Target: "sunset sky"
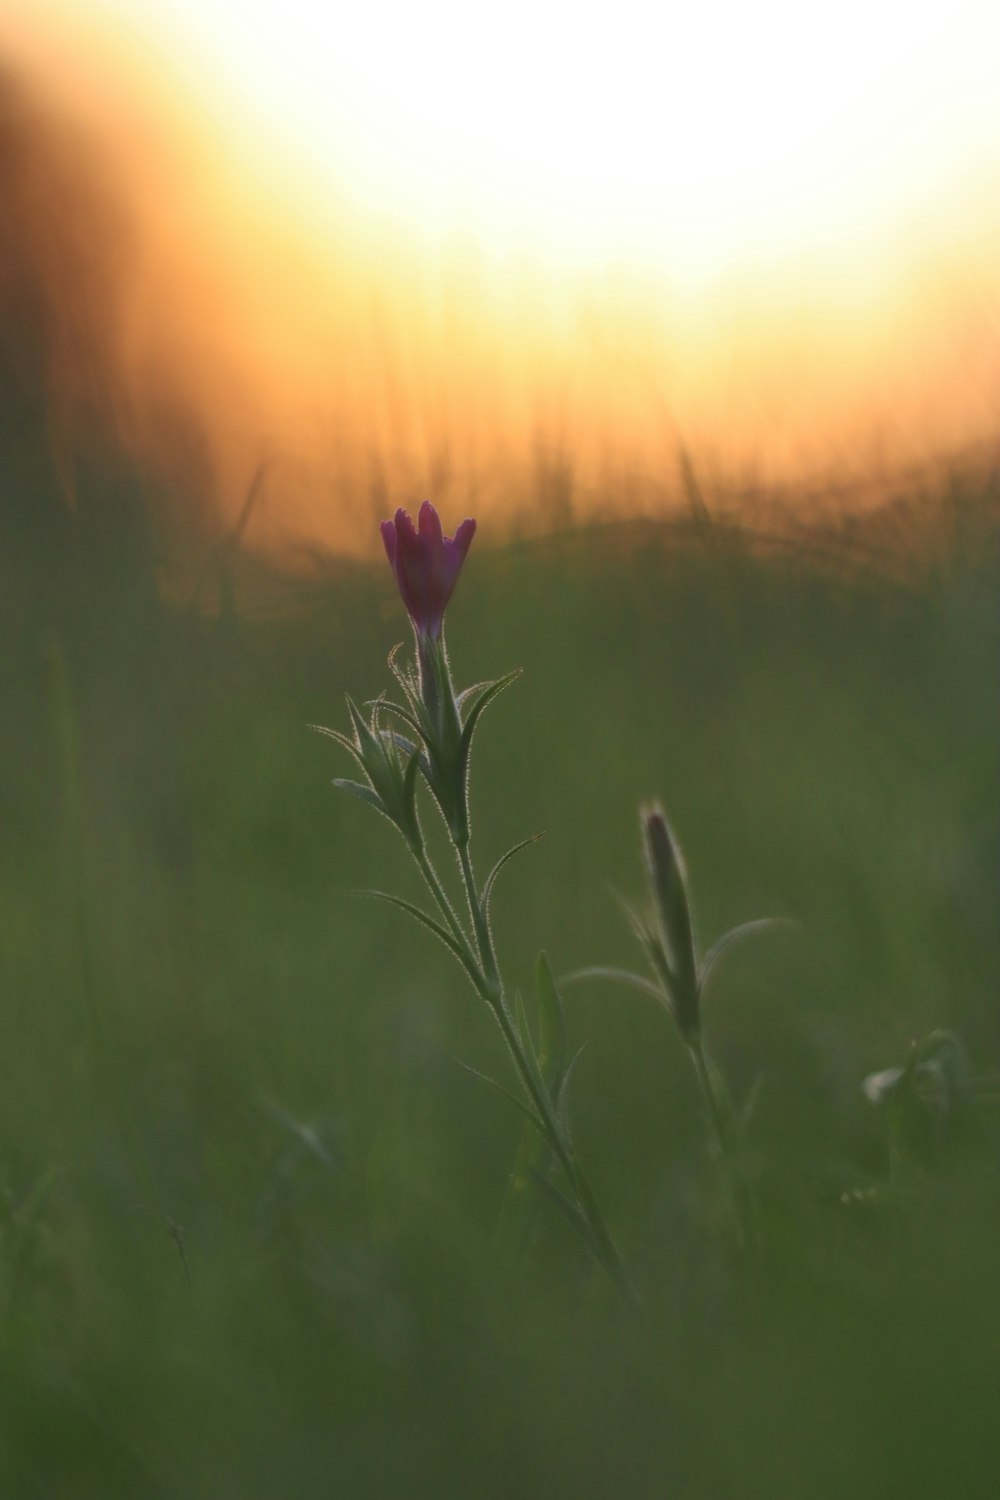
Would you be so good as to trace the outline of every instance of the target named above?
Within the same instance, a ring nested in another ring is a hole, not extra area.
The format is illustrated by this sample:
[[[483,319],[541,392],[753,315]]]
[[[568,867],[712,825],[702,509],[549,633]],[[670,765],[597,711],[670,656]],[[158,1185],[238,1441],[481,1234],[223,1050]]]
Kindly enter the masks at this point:
[[[0,20],[0,53],[99,140],[141,227],[126,376],[184,359],[217,449],[221,504],[231,509],[253,459],[251,432],[285,479],[272,530],[343,540],[315,497],[318,475],[370,473],[373,453],[390,488],[467,483],[491,500],[489,474],[571,454],[584,495],[612,469],[651,472],[680,443],[721,470],[775,479],[892,456],[904,463],[991,437],[1000,392],[1000,6],[848,0],[823,12],[784,0],[671,7],[626,0],[602,8],[519,0],[493,10],[448,0],[327,7],[298,0],[8,0]]]

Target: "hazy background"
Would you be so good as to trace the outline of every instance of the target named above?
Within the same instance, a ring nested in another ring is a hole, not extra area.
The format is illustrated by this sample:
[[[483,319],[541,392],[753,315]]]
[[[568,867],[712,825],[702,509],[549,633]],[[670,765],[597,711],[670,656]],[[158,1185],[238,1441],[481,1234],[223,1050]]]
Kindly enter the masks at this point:
[[[236,522],[259,465],[265,465],[245,542],[291,556],[304,545],[369,552],[375,515],[426,496],[487,519],[545,531],[575,518],[661,514],[685,502],[689,463],[714,509],[789,507],[799,515],[869,503],[920,472],[993,460],[1000,392],[1000,120],[995,89],[1000,31],[988,5],[848,7],[827,23],[773,2],[750,22],[723,5],[697,21],[626,14],[613,32],[558,5],[518,8],[482,27],[441,2],[411,18],[403,7],[374,6],[369,17],[321,19],[311,6],[145,4],[12,3],[1,16],[4,358],[46,382],[70,481],[81,422],[157,478],[168,501],[208,535]]]
[[[0,2],[0,1490],[5,1500],[451,1500],[664,1500],[996,1499],[1000,1333],[998,1156],[1000,765],[998,589],[996,55],[992,7],[698,7],[645,32],[629,0],[589,22],[561,5],[316,9],[298,5],[65,5]],[[328,784],[351,771],[338,745],[307,731],[389,686],[385,656],[408,630],[375,523],[422,496],[481,523],[448,615],[449,653],[460,685],[525,667],[476,732],[471,779],[477,871],[536,830],[547,834],[502,871],[493,910],[504,973],[527,993],[540,947],[560,976],[582,965],[642,963],[611,890],[640,897],[639,800],[660,796],[688,856],[701,942],[748,918],[786,915],[799,924],[732,952],[710,989],[706,1036],[740,1106],[757,1097],[744,1148],[764,1249],[751,1275],[734,1242],[689,1063],[662,1010],[608,983],[567,989],[574,1137],[644,1304],[630,1320],[549,1206],[519,1275],[493,1255],[493,1235],[522,1121],[459,1062],[506,1080],[510,1059],[456,964],[400,913],[346,894],[370,885],[422,897],[389,825]],[[894,1121],[861,1087],[937,1027],[955,1034],[969,1075]]]

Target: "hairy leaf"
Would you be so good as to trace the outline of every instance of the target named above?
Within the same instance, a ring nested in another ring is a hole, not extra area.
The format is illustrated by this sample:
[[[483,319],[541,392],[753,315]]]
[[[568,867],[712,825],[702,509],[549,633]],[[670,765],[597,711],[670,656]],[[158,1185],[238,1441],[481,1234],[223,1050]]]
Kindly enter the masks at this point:
[[[482,712],[501,692],[521,675],[521,668],[516,668],[503,677],[486,685],[483,692],[478,698],[471,709],[462,731],[461,750],[461,758],[463,765],[467,759],[473,735]]]
[[[345,791],[359,800],[369,805],[386,817],[390,816],[383,800],[373,788],[350,779],[340,778],[334,778],[332,784],[337,788]]]
[[[394,714],[418,735],[422,738],[421,726],[415,716],[407,709],[386,698],[379,698],[376,702],[389,713]]]
[[[363,767],[363,761],[356,743],[352,741],[345,735],[339,731],[321,725],[309,724],[307,727],[334,740],[349,752],[358,764]]]
[[[497,877],[508,861],[514,857],[520,851],[543,837],[543,833],[537,833],[526,838],[516,844],[500,857],[484,881],[480,898],[484,914],[488,916],[489,903],[493,887]]]
[[[384,901],[405,911],[435,934],[459,961],[475,984],[477,977],[475,967],[467,952],[439,921],[408,900],[379,890],[364,890],[354,894]]]

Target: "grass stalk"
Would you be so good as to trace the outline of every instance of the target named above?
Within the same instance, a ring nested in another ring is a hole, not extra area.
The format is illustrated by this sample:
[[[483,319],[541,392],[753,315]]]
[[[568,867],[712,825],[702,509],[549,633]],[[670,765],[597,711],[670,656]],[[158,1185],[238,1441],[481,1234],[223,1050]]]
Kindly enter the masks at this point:
[[[698,1080],[721,1170],[743,1248],[749,1254],[756,1255],[759,1249],[759,1236],[756,1206],[752,1192],[735,1154],[734,1123],[727,1104],[720,1097],[719,1087],[700,1034],[687,1045]]]

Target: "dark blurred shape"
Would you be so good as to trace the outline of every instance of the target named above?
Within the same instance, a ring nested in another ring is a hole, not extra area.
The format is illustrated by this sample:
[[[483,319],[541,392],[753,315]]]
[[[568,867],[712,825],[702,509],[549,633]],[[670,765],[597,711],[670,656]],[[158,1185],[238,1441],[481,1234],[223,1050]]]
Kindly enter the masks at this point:
[[[129,396],[115,369],[124,339],[133,239],[129,217],[111,169],[76,121],[61,118],[10,71],[0,70],[0,575],[5,634],[13,623],[75,631],[103,620],[138,625],[156,609],[155,555],[150,504],[128,444]]]
[[[164,682],[169,659],[167,618],[159,591],[161,563],[178,521],[192,516],[198,490],[177,485],[185,505],[171,504],[155,468],[138,457],[136,400],[127,377],[128,328],[138,248],[124,187],[80,122],[54,109],[21,79],[0,68],[0,695],[11,730],[2,743],[0,815],[15,850],[43,846],[55,836],[45,803],[60,804],[50,660],[66,663],[68,707],[80,745],[88,791],[95,807],[113,800],[146,811],[147,822],[173,829],[170,795],[172,746],[168,700],[150,694],[150,685]],[[197,419],[184,411],[173,422],[181,461],[198,455]],[[47,794],[32,798],[27,791],[38,768]]]

